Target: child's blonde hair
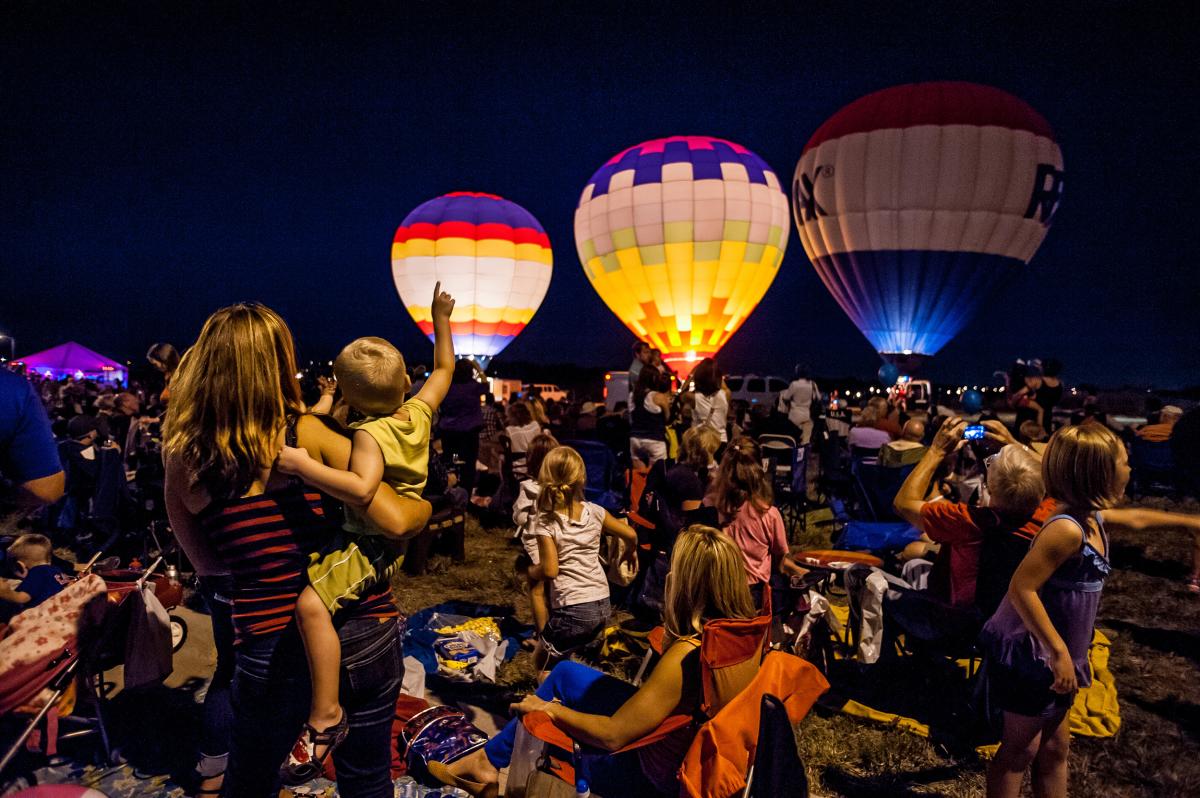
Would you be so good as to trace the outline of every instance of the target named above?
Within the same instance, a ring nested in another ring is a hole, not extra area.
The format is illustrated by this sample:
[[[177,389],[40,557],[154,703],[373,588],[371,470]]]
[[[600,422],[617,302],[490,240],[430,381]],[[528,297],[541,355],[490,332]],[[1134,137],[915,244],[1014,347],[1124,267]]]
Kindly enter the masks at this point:
[[[538,472],[538,481],[540,489],[536,504],[537,509],[540,514],[549,516],[578,500],[582,500],[586,478],[586,470],[583,460],[576,450],[567,446],[558,446],[547,453]]]
[[[708,424],[689,428],[682,437],[681,446],[680,462],[698,471],[707,469],[712,462],[714,454],[720,447],[720,437],[716,430]]]
[[[384,339],[376,337],[362,337],[350,343],[343,349],[334,362],[333,371],[348,404],[368,416],[388,416],[400,407],[411,384],[407,372],[403,356],[394,346]]]
[[[1042,476],[1048,496],[1064,504],[1074,513],[1084,514],[1114,506],[1120,501],[1123,486],[1119,483],[1117,463],[1122,444],[1107,427],[1096,423],[1085,423],[1080,425],[1060,428],[1051,438],[1043,454]]]
[[[21,535],[12,542],[7,551],[9,558],[20,562],[27,567],[31,564],[42,564],[50,562],[53,549],[51,540],[47,536],[36,533],[27,533]]]
[[[664,623],[668,645],[676,640],[699,637],[707,620],[727,618],[753,618],[756,612],[748,587],[743,557],[740,548],[727,534],[715,528],[701,525],[692,525],[678,536],[672,551],[670,575],[664,598]]]

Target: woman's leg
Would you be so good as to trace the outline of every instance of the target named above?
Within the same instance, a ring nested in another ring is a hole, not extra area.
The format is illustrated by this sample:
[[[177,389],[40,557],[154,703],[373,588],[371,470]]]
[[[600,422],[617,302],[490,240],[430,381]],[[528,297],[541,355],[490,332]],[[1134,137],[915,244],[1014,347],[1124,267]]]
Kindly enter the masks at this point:
[[[233,730],[223,795],[241,798],[276,798],[279,791],[279,770],[307,715],[309,688],[302,645],[293,628],[284,634],[246,640],[239,646],[232,686]]]
[[[1065,710],[1059,716],[1044,722],[1041,737],[1041,744],[1036,754],[1033,766],[1033,791],[1036,798],[1066,798],[1068,782],[1068,758],[1070,745],[1069,712]]]
[[[205,695],[203,710],[203,723],[197,771],[201,779],[200,793],[216,795],[220,790],[226,768],[233,723],[233,710],[231,700],[231,686],[234,670],[234,632],[231,617],[231,579],[227,577],[201,577],[200,592],[209,611],[217,659],[216,666]]]
[[[403,677],[403,658],[398,623],[394,620],[382,623],[374,618],[346,622],[339,631],[343,651],[342,700],[349,719],[350,733],[344,744],[334,751],[333,756],[338,777],[338,792],[346,798],[373,798],[392,795],[391,769],[391,730],[396,703]]]
[[[1042,718],[1025,716],[1005,711],[1003,717],[1003,734],[1000,746],[987,771],[987,798],[1017,798],[1025,775],[1040,747],[1044,722]]]
[[[547,701],[557,698],[563,705],[575,710],[593,714],[612,715],[638,690],[633,685],[605,674],[600,671],[572,661],[564,661],[555,666],[547,678],[536,691],[536,695]],[[484,747],[488,760],[497,768],[507,767],[510,762],[519,718],[514,718]]]

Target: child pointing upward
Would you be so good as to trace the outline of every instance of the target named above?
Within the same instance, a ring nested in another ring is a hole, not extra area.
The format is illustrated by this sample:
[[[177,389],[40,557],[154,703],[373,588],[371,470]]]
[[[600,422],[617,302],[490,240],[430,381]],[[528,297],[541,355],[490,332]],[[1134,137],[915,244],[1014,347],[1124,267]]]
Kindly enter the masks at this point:
[[[404,402],[410,384],[402,355],[388,341],[373,337],[359,338],[341,350],[333,369],[347,402],[369,418],[355,425],[348,471],[337,470],[313,460],[304,449],[285,446],[279,457],[278,470],[297,477],[346,504],[345,536],[336,550],[315,557],[308,570],[309,584],[297,599],[297,619],[309,663],[312,685],[312,699],[309,720],[280,773],[286,784],[301,784],[319,775],[328,756],[348,735],[348,724],[338,698],[341,650],[331,616],[338,608],[356,601],[366,589],[388,578],[403,559],[403,551],[366,520],[365,512],[383,480],[401,497],[419,498],[428,476],[428,455],[432,417],[447,393],[453,373],[454,355],[449,323],[455,300],[437,283],[432,303],[435,351],[434,368],[416,396]]]

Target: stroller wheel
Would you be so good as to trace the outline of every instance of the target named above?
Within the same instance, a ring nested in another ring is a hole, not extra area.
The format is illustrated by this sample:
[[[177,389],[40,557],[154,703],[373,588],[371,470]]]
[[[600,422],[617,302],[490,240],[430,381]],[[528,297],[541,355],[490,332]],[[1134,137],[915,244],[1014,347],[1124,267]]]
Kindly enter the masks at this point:
[[[168,615],[170,622],[172,648],[172,652],[178,652],[183,646],[187,639],[188,629],[186,621],[176,615]]]

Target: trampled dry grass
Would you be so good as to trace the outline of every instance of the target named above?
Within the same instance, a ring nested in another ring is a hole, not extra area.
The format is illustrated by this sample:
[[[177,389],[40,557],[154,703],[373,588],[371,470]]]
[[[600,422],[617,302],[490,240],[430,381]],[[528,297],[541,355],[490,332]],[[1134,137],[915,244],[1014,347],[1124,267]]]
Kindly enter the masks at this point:
[[[1119,734],[1109,739],[1075,738],[1071,758],[1071,793],[1075,795],[1162,798],[1200,794],[1200,599],[1188,593],[1182,583],[1190,556],[1190,538],[1181,532],[1161,535],[1142,534],[1112,541],[1114,570],[1101,601],[1099,626],[1113,641],[1110,666],[1117,682],[1122,720]],[[952,752],[946,746],[897,730],[816,708],[798,729],[797,740],[814,793],[862,798],[926,795],[959,797],[982,795],[984,762],[971,753]],[[517,550],[509,541],[509,529],[483,530],[472,519],[468,525],[466,564],[454,565],[444,558],[433,559],[429,575],[398,580],[395,593],[406,612],[451,599],[514,605],[519,618],[529,621],[528,603],[511,568]],[[531,690],[535,682],[528,655],[521,654],[501,670],[501,683],[515,691]],[[896,689],[925,691],[930,702],[944,701],[944,694],[916,680],[896,685]],[[1163,500],[1147,500],[1146,505],[1200,513],[1196,502],[1174,505]],[[809,543],[820,542],[817,531]]]

